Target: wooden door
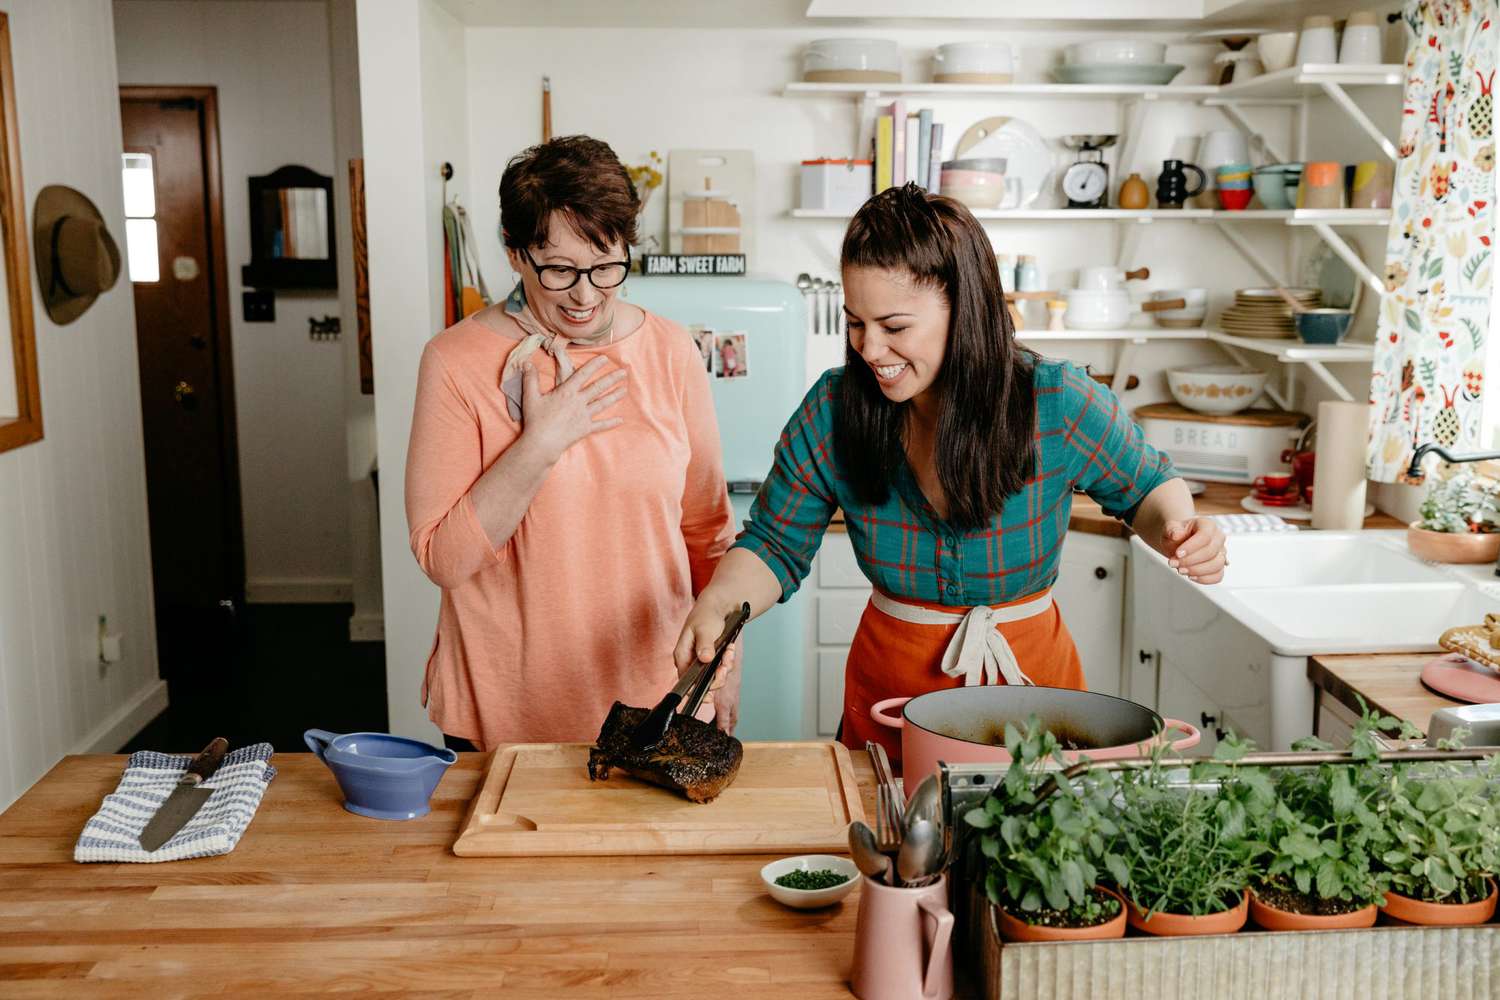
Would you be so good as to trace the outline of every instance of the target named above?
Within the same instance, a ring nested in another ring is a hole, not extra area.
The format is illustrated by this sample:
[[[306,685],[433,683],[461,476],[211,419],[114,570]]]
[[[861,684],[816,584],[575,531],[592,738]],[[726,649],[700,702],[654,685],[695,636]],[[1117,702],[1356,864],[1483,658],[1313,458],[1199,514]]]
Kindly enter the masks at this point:
[[[124,151],[149,157],[157,250],[155,280],[133,280],[155,600],[163,674],[200,661],[223,639],[244,594],[243,550],[215,93],[214,88],[121,88]],[[141,212],[127,204],[127,216]]]

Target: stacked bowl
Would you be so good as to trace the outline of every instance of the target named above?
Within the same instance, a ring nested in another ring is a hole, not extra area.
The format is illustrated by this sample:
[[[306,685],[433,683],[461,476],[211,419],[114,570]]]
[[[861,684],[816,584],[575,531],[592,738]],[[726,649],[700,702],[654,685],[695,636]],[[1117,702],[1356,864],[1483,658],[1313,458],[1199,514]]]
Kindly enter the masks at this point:
[[[998,209],[1004,199],[1006,190],[1005,182],[1007,158],[980,157],[959,159],[943,162],[940,177],[940,194],[958,201],[971,209],[988,210]]]
[[[1283,211],[1293,208],[1304,165],[1298,162],[1265,165],[1253,171],[1252,184],[1263,208],[1270,210]]]
[[[1165,85],[1183,71],[1184,65],[1165,62],[1166,47],[1164,43],[1119,38],[1096,40],[1071,44],[1064,49],[1064,65],[1053,68],[1053,75],[1060,84],[1122,84]]]
[[[1220,207],[1226,210],[1236,211],[1246,209],[1253,195],[1251,184],[1251,164],[1241,162],[1222,165],[1215,169],[1216,192]]]

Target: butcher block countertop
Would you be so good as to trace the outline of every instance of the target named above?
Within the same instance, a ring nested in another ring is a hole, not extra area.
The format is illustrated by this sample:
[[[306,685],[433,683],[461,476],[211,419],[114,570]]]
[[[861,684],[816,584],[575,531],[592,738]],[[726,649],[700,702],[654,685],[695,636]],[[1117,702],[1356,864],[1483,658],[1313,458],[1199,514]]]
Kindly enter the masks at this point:
[[[1420,679],[1421,669],[1439,653],[1319,655],[1308,659],[1308,678],[1355,714],[1360,711],[1358,697],[1383,713],[1409,722],[1424,733],[1434,710],[1465,704],[1434,693],[1423,685]]]
[[[770,900],[758,875],[768,856],[536,858],[458,858],[450,850],[489,755],[464,753],[439,784],[430,816],[407,822],[374,821],[347,813],[330,772],[310,754],[276,754],[277,774],[238,848],[226,856],[163,864],[75,864],[70,858],[77,833],[121,775],[125,756],[68,756],[0,816],[0,992],[4,997],[131,998],[289,994],[356,990],[368,995],[496,998],[625,997],[844,998],[852,954],[858,891],[830,910],[794,912]],[[867,814],[874,815],[873,779],[867,754],[852,755]]]
[[[1074,494],[1069,530],[1121,539],[1129,536],[1129,529],[1121,522],[1105,513],[1099,505],[1087,496]],[[1194,499],[1197,512],[1202,515],[1217,514],[1242,514],[1246,512],[1239,502],[1252,491],[1246,486],[1221,483],[1207,483],[1205,492]],[[1372,517],[1366,519],[1364,527],[1368,529],[1404,528],[1405,524],[1378,510]],[[841,531],[845,530],[841,511],[839,512],[829,530]]]

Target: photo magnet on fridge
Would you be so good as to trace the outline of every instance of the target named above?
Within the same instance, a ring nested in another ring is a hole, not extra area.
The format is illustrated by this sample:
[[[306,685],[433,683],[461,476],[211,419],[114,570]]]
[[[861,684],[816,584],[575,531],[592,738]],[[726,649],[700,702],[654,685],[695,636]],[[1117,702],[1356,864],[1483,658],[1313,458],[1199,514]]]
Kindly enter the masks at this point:
[[[743,332],[717,334],[715,342],[718,359],[716,377],[722,379],[747,377],[749,373],[747,351],[747,334]]]

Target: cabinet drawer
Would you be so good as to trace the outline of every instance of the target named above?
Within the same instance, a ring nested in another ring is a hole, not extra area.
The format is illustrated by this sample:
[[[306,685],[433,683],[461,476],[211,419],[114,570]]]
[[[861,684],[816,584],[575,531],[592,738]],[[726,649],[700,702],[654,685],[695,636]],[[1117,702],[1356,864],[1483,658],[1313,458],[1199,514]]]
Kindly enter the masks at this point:
[[[852,544],[845,533],[831,531],[826,533],[818,555],[818,583],[821,588],[855,588],[870,589],[870,583],[858,566]]]
[[[821,645],[850,645],[869,599],[866,595],[858,594],[820,595],[817,601],[817,642]]]
[[[817,731],[819,736],[832,737],[836,734],[842,712],[845,669],[848,653],[848,647],[817,651]]]

